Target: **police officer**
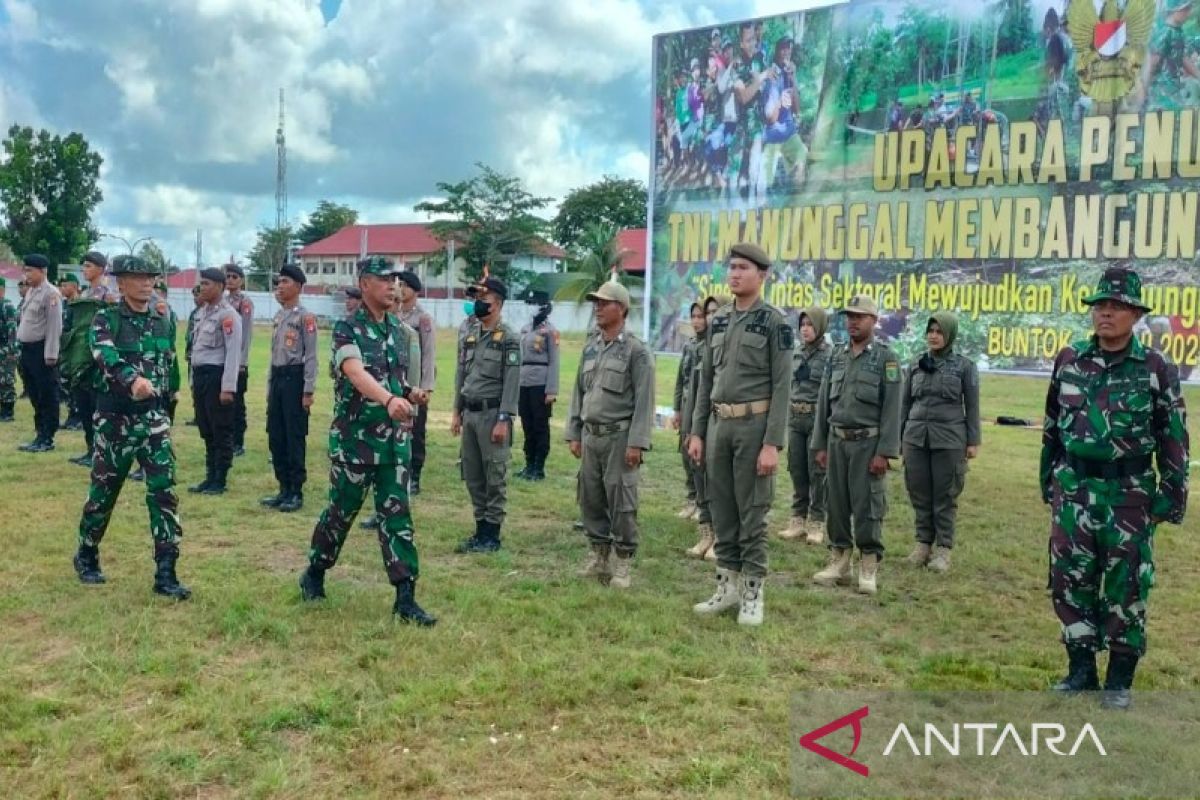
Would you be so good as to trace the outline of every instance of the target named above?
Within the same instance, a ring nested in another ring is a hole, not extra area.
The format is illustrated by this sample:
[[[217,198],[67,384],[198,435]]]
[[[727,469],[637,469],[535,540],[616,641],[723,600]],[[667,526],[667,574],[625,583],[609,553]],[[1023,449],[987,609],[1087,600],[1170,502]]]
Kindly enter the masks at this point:
[[[908,369],[902,393],[902,441],[905,482],[915,516],[916,546],[908,558],[909,563],[943,573],[949,569],[951,551],[954,545],[957,500],[964,486],[968,460],[977,457],[981,440],[978,373],[974,362],[953,350],[958,328],[958,318],[948,310],[931,314],[926,327],[927,351]]]
[[[435,354],[436,334],[431,315],[424,310],[418,302],[418,295],[422,290],[422,284],[418,276],[409,269],[400,273],[400,281],[397,285],[399,292],[399,306],[396,312],[397,317],[417,333],[421,352],[419,376],[419,388],[428,396],[434,391],[435,371]],[[426,456],[426,437],[428,414],[427,403],[417,406],[413,429],[413,440],[410,494],[420,495],[420,481]]]
[[[194,306],[190,312],[186,327],[185,340],[185,358],[187,366],[189,385],[194,385],[194,378],[191,359],[195,325],[198,317],[205,305],[200,295],[200,287],[198,283],[192,289]],[[194,415],[193,418],[184,424],[191,426],[198,426],[197,420]]]
[[[166,404],[166,409],[169,420],[173,426],[178,400],[178,396],[182,383],[182,376],[178,357],[172,359],[171,372],[169,378],[169,393]],[[169,302],[169,287],[166,281],[160,277],[156,281],[154,286],[155,294],[155,309],[161,314],[169,318],[172,330],[177,330],[178,319]]]
[[[473,504],[476,523],[475,533],[456,548],[459,553],[492,552],[501,547],[500,531],[505,517],[507,468],[511,456],[512,418],[517,411],[521,359],[519,337],[502,320],[503,306],[508,294],[507,286],[497,278],[488,276],[466,291],[474,300],[474,318],[460,343],[457,364],[454,405],[451,424],[451,435],[462,435],[462,472]]]
[[[175,333],[168,316],[161,314],[152,302],[155,268],[137,255],[114,258],[113,271],[121,286],[122,302],[98,310],[89,335],[100,371],[97,377],[96,443],[89,493],[80,520],[79,545],[73,564],[82,584],[102,584],[106,580],[100,568],[98,551],[120,491],[132,464],[136,461],[145,471],[148,509],[156,566],[153,592],[178,600],[188,599],[191,591],[177,581],[176,570],[181,533],[175,484],[175,461],[165,403],[169,392],[170,366],[175,357]]]
[[[314,397],[317,368],[317,319],[298,302],[307,277],[296,264],[285,264],[275,280],[274,294],[281,307],[273,321],[267,401],[267,431],[274,472],[279,485],[278,493],[260,501],[263,506],[290,513],[299,510],[303,504],[303,487],[306,481],[306,438],[308,434],[309,415]]]
[[[559,333],[548,320],[552,309],[547,291],[539,291],[530,293],[529,301],[538,307],[530,324],[521,329],[521,359],[519,399],[518,405],[524,440],[525,467],[517,474],[518,478],[534,481],[545,480],[545,464],[550,450],[550,420],[559,390]]]
[[[24,272],[28,290],[21,307],[17,338],[20,343],[20,357],[28,395],[34,410],[36,434],[34,440],[19,447],[24,452],[47,452],[54,449],[54,438],[59,424],[58,374],[57,365],[62,327],[61,294],[46,278],[51,265],[46,257],[39,254],[32,254],[24,257]]]
[[[766,516],[773,499],[779,452],[786,445],[790,365],[794,340],[793,331],[781,311],[761,301],[760,293],[772,263],[765,250],[751,242],[732,246],[728,260],[728,281],[734,300],[715,313],[703,355],[701,381],[687,450],[695,463],[705,460],[710,507],[716,536],[717,584],[714,595],[693,607],[697,614],[714,614],[738,607],[738,624],[759,625],[763,619],[763,582],[767,573]]]
[[[206,453],[206,477],[202,482],[189,488],[189,492],[201,494],[221,494],[225,492],[227,475],[232,463],[235,419],[234,404],[239,382],[242,347],[241,317],[224,299],[226,271],[209,267],[201,272],[200,297],[204,304],[197,315],[191,342],[193,384],[192,388],[196,418]]]
[[[686,496],[684,507],[676,514],[680,519],[696,520],[699,514],[696,499],[697,490],[694,474],[699,468],[687,454],[687,437],[690,430],[690,424],[682,422],[684,408],[691,393],[691,386],[701,355],[701,347],[705,326],[704,313],[700,303],[696,302],[689,307],[689,317],[692,327],[693,336],[682,347],[674,390],[672,427],[680,432],[679,447],[683,462]]]
[[[816,305],[801,310],[799,321],[800,336],[792,357],[791,398],[791,413],[789,427],[788,466],[793,490],[790,525],[778,535],[785,539],[805,538],[808,544],[821,545],[825,538],[826,498],[826,472],[816,461],[810,446],[819,391],[832,348],[826,338],[828,319],[825,310]]]
[[[1134,325],[1150,308],[1142,299],[1140,275],[1122,266],[1106,269],[1095,292],[1083,301],[1090,306],[1094,335],[1063,349],[1056,358],[1047,394],[1040,473],[1043,501],[1051,505],[1050,576],[1053,604],[1069,659],[1069,674],[1053,688],[1066,693],[1099,689],[1095,653],[1107,648],[1110,652],[1102,705],[1120,709],[1129,707],[1135,669],[1146,648],[1146,605],[1154,581],[1153,542],[1157,524],[1183,522],[1188,496],[1189,443],[1185,408],[1176,369],[1159,350],[1143,345],[1133,334]]]
[[[362,291],[356,287],[350,287],[345,290],[345,311],[347,318],[356,313],[362,304]]]
[[[820,389],[811,445],[818,465],[827,471],[827,530],[831,551],[829,566],[814,575],[814,582],[827,586],[851,582],[851,554],[856,544],[862,556],[857,586],[859,593],[876,594],[878,567],[883,554],[882,523],[887,508],[886,477],[890,460],[899,456],[901,396],[901,377],[899,359],[887,346],[874,340],[874,327],[879,315],[874,299],[866,295],[854,295],[840,312],[845,315],[849,341],[834,349]]]
[[[578,499],[591,553],[580,575],[602,579],[611,576],[609,586],[626,589],[631,585],[630,565],[638,544],[637,512],[639,475],[644,452],[650,450],[654,413],[654,361],[646,345],[624,329],[631,301],[628,290],[612,279],[586,297],[594,304],[597,330],[588,337],[578,369],[567,424],[566,439],[573,457],[581,458]]]
[[[253,332],[254,308],[253,303],[243,291],[245,280],[244,270],[234,262],[224,266],[229,305],[240,316],[242,337],[237,388],[233,410],[234,417],[233,452],[236,457],[244,455],[244,446],[247,423],[245,397],[248,384],[248,362]]]
[[[13,422],[16,399],[15,383],[17,362],[19,358],[19,344],[17,338],[17,311],[9,300],[5,298],[6,288],[6,279],[0,275],[0,422]]]
[[[426,395],[412,385],[419,359],[418,344],[410,329],[389,312],[398,272],[391,260],[375,255],[358,261],[358,278],[364,306],[334,326],[331,369],[334,377],[334,411],[330,434],[330,499],[312,534],[309,565],[299,581],[304,601],[324,599],[324,573],[335,565],[347,533],[369,490],[374,486],[375,508],[380,520],[378,535],[388,580],[397,589],[393,612],[402,621],[430,627],[437,621],[417,604],[414,596],[419,567],[408,493],[411,436],[408,427],[414,412],[414,404],[428,401]]]

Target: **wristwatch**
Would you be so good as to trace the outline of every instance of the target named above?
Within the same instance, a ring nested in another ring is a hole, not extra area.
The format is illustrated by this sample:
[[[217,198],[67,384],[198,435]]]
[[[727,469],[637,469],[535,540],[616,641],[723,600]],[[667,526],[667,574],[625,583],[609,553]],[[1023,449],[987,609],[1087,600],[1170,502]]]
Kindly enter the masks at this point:
[[[500,422],[511,422],[511,415],[505,412],[499,412],[497,419]]]

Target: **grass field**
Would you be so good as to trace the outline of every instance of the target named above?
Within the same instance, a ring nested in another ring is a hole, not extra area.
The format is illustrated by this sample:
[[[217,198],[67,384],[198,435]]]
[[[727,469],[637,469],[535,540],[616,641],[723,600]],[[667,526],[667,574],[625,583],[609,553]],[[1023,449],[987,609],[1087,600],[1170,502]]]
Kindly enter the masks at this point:
[[[304,511],[288,516],[260,509],[257,500],[275,489],[263,433],[267,329],[255,335],[247,455],[235,462],[229,495],[202,499],[181,491],[184,534],[179,577],[195,591],[191,602],[174,605],[150,594],[153,566],[141,484],[127,485],[102,550],[107,586],[81,587],[70,566],[87,474],[65,460],[81,451],[81,433],[62,433],[52,454],[28,455],[14,450],[33,430],[29,404],[21,400],[16,423],[0,427],[0,783],[9,797],[766,797],[788,795],[788,700],[793,691],[821,688],[1038,690],[1060,675],[1063,658],[1045,588],[1047,515],[1037,493],[1038,432],[989,426],[962,500],[954,569],[942,578],[903,566],[911,541],[911,517],[899,473],[892,472],[880,595],[870,599],[809,584],[825,552],[773,539],[763,628],[747,631],[729,618],[697,620],[689,608],[711,591],[711,568],[681,555],[695,540],[693,526],[674,517],[682,502],[682,473],[672,433],[659,431],[644,473],[639,516],[643,541],[630,592],[620,593],[573,577],[586,546],[573,530],[575,466],[560,439],[565,403],[558,413],[548,480],[536,486],[512,480],[504,551],[493,557],[457,557],[452,548],[472,527],[470,505],[455,466],[457,444],[447,433],[454,333],[442,332],[424,492],[414,504],[423,572],[418,597],[441,621],[432,631],[394,624],[389,616],[391,599],[373,534],[355,529],[328,583],[328,603],[302,606],[296,583],[327,485],[325,443],[331,400],[324,358],[309,443],[310,480]],[[1157,539],[1158,581],[1150,607],[1150,652],[1137,679],[1139,688],[1197,688],[1200,529],[1195,512],[1182,528],[1163,526]],[[1033,379],[986,377],[982,411],[1038,418],[1045,383]],[[176,427],[180,488],[203,477],[202,447],[195,427]],[[676,361],[659,360],[658,405],[669,405]],[[578,339],[564,341],[563,384],[569,386],[577,363]],[[788,492],[781,480],[771,528],[786,523]],[[192,416],[185,398],[179,422]]]

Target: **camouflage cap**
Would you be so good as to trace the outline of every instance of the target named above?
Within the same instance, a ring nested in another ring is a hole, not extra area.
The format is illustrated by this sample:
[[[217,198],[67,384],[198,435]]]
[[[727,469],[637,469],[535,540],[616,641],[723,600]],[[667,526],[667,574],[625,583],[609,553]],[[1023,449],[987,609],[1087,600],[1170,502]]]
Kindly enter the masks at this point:
[[[392,260],[383,256],[374,255],[360,259],[357,263],[357,270],[360,277],[366,275],[372,275],[382,277],[388,277],[400,271]]]
[[[112,275],[132,274],[159,275],[159,270],[147,260],[137,255],[119,255],[112,260],[111,271]]]
[[[59,279],[59,284],[69,283],[73,283],[79,286],[79,281],[77,277],[74,273],[66,273],[61,275]]]
[[[630,295],[628,291],[624,286],[617,282],[611,280],[604,283],[596,290],[587,294],[585,298],[589,301],[603,300],[617,303],[627,310],[630,308]]]
[[[766,251],[758,245],[751,242],[742,242],[732,246],[730,249],[729,258],[742,258],[750,261],[757,265],[759,269],[764,270],[769,269],[772,263],[770,258]]]
[[[1114,300],[1146,312],[1152,311],[1151,307],[1144,303],[1141,296],[1142,282],[1137,272],[1126,267],[1111,267],[1104,272],[1098,284],[1096,292],[1082,300],[1084,304],[1092,305],[1102,300]]]
[[[879,314],[878,308],[874,299],[868,295],[862,294],[858,294],[853,296],[839,312],[841,314],[869,315],[878,318]]]

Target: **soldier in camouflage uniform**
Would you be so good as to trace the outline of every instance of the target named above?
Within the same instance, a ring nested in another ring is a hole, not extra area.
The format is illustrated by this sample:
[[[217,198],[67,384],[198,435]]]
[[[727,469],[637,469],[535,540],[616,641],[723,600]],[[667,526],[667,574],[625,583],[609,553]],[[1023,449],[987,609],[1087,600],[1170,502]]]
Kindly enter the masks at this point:
[[[763,620],[763,586],[768,567],[766,516],[773,501],[779,454],[786,444],[791,353],[795,343],[793,332],[782,312],[762,301],[760,295],[772,262],[765,251],[751,242],[732,246],[728,261],[728,278],[734,301],[715,313],[703,353],[700,381],[688,447],[693,462],[706,464],[710,506],[716,536],[717,586],[711,598],[692,607],[696,614],[707,615],[738,608],[738,624],[759,626]]]
[[[113,271],[120,283],[123,301],[97,311],[89,334],[99,371],[96,378],[97,400],[94,460],[91,472],[91,484],[79,526],[79,546],[73,562],[81,583],[104,584],[97,550],[108,526],[118,495],[133,463],[138,462],[146,473],[146,498],[157,566],[153,592],[179,600],[187,599],[191,592],[178,582],[175,572],[181,534],[175,485],[175,458],[170,437],[170,425],[165,409],[175,351],[175,331],[168,316],[160,313],[152,304],[154,267],[137,255],[114,258]]]
[[[1156,19],[1148,50],[1148,61],[1140,79],[1144,81],[1142,90],[1147,110],[1174,110],[1186,107],[1191,104],[1185,96],[1184,87],[1186,82],[1200,81],[1200,70],[1195,61],[1195,46],[1184,31],[1184,27],[1192,12],[1192,0],[1167,0],[1163,15]]]
[[[751,202],[765,197],[765,180],[762,160],[764,124],[759,101],[764,83],[775,74],[772,67],[765,67],[763,55],[752,23],[742,23],[740,34],[740,53],[733,67],[733,80],[732,89],[737,105],[738,121],[729,150],[727,178],[731,186],[737,187],[740,176],[745,176],[748,196]]]
[[[12,422],[14,418],[14,411],[16,399],[15,381],[17,364],[19,357],[19,348],[16,336],[17,326],[17,313],[10,301],[5,298],[6,280],[0,275],[0,422]]]
[[[1189,444],[1185,408],[1176,368],[1157,350],[1143,345],[1133,335],[1134,324],[1150,309],[1141,299],[1141,278],[1132,270],[1113,266],[1102,275],[1097,291],[1083,301],[1092,306],[1093,337],[1065,348],[1056,358],[1047,395],[1040,474],[1043,501],[1051,505],[1050,578],[1054,610],[1059,620],[1069,660],[1069,673],[1054,689],[1069,693],[1099,689],[1096,652],[1108,648],[1110,653],[1103,704],[1114,708],[1128,708],[1135,669],[1146,648],[1146,605],[1154,582],[1153,539],[1159,522],[1181,523],[1187,506]]]
[[[360,510],[368,490],[374,488],[375,509],[379,519],[378,537],[389,582],[397,588],[393,612],[400,620],[430,627],[437,621],[418,605],[414,596],[419,567],[408,491],[411,433],[415,405],[428,400],[421,390],[413,387],[420,359],[417,338],[389,310],[392,306],[393,284],[400,274],[391,260],[375,255],[358,261],[359,284],[364,304],[353,315],[338,322],[333,329],[331,371],[334,384],[334,410],[329,437],[331,467],[328,503],[312,534],[309,566],[299,579],[304,601],[325,598],[324,573],[335,565],[347,533]]]
[[[501,547],[500,531],[505,517],[507,468],[511,457],[512,418],[518,411],[520,362],[520,336],[502,320],[503,306],[508,294],[506,284],[493,277],[487,277],[467,291],[474,299],[474,320],[459,343],[451,433],[456,436],[462,434],[462,473],[473,504],[476,526],[474,534],[459,545],[456,551],[462,553],[493,552]]]
[[[686,445],[690,425],[683,422],[684,408],[691,391],[692,382],[700,356],[705,326],[705,317],[700,303],[691,303],[689,312],[693,333],[693,337],[683,344],[674,390],[673,405],[674,415],[671,426],[680,432],[678,448],[682,456],[684,471],[686,497],[685,506],[677,513],[678,518],[694,520],[698,517],[697,493],[694,475],[699,468],[688,456]]]
[[[828,318],[824,309],[814,306],[801,310],[799,325],[801,335],[792,356],[788,457],[788,467],[793,490],[790,524],[778,535],[785,540],[805,537],[807,544],[821,545],[825,538],[826,494],[826,471],[815,461],[815,455],[810,447],[820,386],[832,349],[826,338]]]

